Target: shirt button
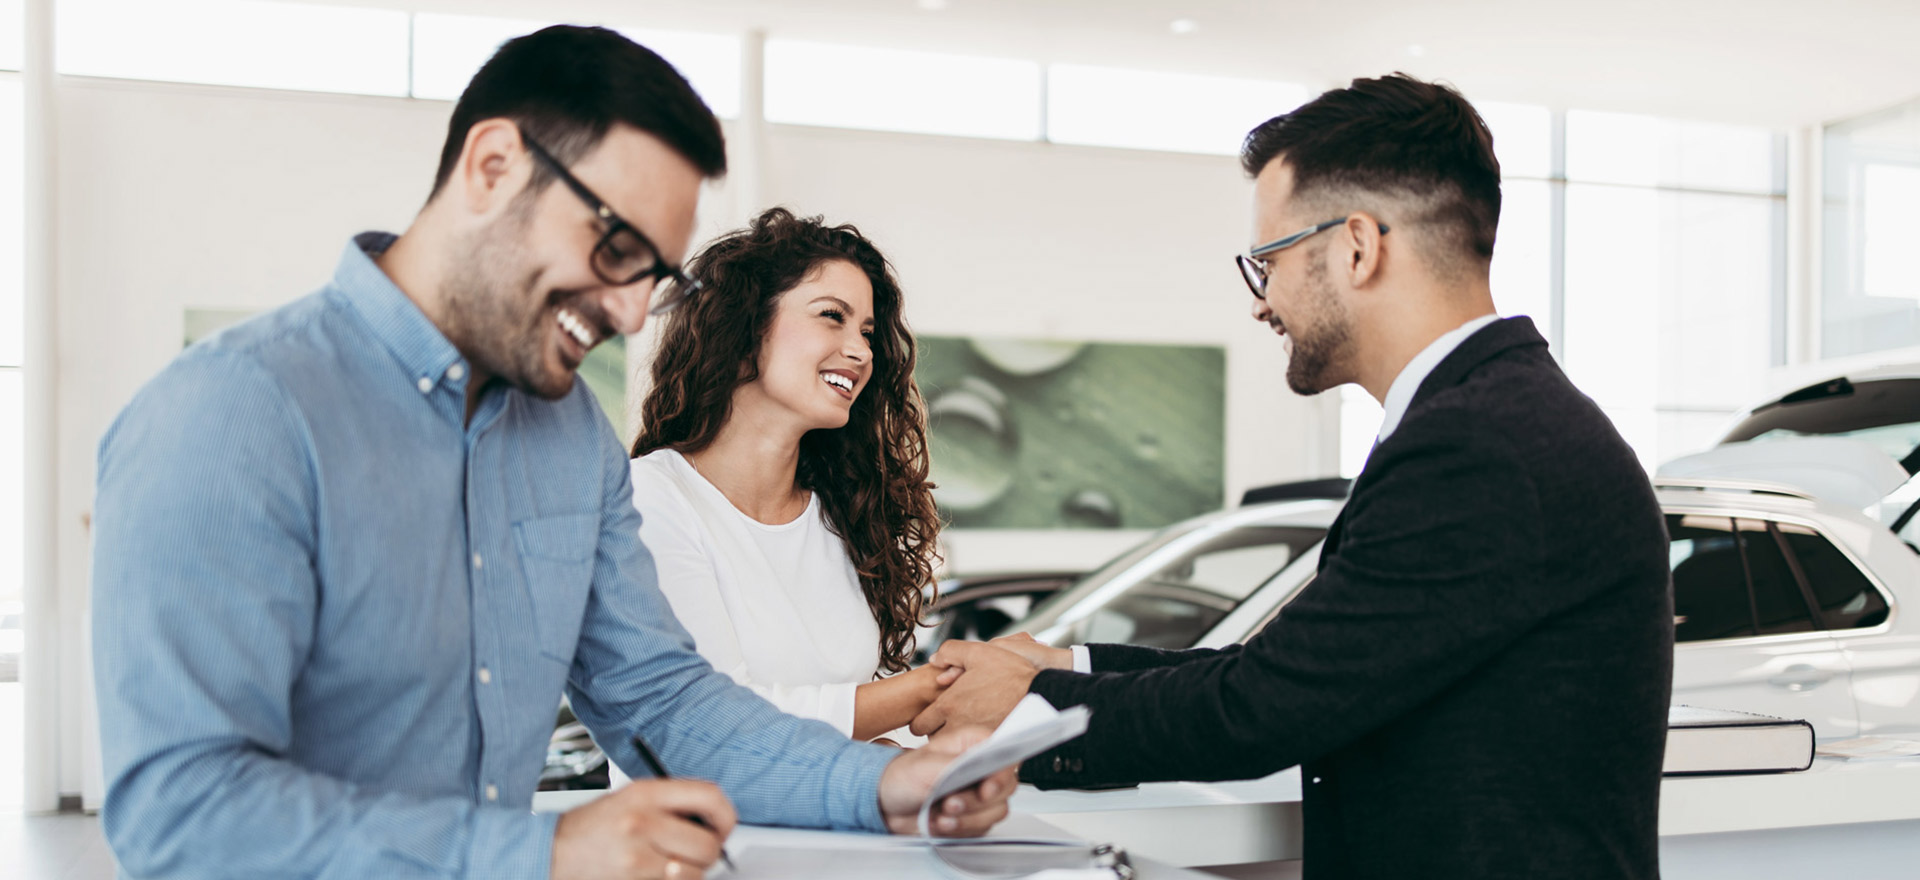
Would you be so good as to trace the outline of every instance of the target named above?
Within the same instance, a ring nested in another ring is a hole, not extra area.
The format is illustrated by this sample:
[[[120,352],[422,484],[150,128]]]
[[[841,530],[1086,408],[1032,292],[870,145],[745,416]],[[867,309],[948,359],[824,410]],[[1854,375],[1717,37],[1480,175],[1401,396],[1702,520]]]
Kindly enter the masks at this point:
[[[483,566],[483,561],[481,555],[475,553],[472,557],[472,564],[475,569],[481,569]]]
[[[452,381],[460,381],[465,375],[465,371],[463,366],[459,364],[455,364],[448,369],[445,376]]]
[[[486,786],[485,793],[488,801],[493,802],[498,800],[498,788],[494,785],[490,784]]]
[[[1312,778],[1311,782],[1314,784],[1318,784],[1322,782],[1321,777],[1316,776]]]
[[[421,377],[415,385],[421,393],[428,393],[432,390],[434,383],[430,377]]]
[[[479,668],[477,675],[479,682],[484,685],[491,683],[492,677],[490,670],[484,666]]]

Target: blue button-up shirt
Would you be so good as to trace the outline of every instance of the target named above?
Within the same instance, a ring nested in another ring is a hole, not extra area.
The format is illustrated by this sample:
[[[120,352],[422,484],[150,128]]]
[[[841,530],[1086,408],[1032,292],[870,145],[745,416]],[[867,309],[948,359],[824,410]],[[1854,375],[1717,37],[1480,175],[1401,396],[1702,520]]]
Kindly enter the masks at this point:
[[[470,369],[459,353],[371,260],[394,239],[372,232],[354,239],[327,288],[191,347],[138,393],[107,433],[100,450],[93,575],[96,679],[108,789],[102,824],[125,873],[140,877],[546,877],[555,817],[529,812],[562,689],[598,741],[630,775],[647,776],[627,738],[640,731],[675,773],[719,781],[746,822],[884,830],[875,787],[894,750],[849,741],[824,723],[785,716],[701,659],[657,588],[652,560],[639,540],[625,453],[583,382],[558,402],[499,387],[487,390],[469,424],[464,413]]]

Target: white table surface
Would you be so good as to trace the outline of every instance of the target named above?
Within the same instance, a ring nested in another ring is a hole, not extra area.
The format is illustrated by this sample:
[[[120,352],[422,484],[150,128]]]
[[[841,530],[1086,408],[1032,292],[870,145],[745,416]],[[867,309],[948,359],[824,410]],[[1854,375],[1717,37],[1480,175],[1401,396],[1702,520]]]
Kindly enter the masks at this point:
[[[1874,866],[1920,864],[1920,760],[1857,762],[1820,758],[1809,771],[1783,774],[1665,778],[1662,785],[1660,828],[1664,874],[1669,878],[1815,876],[1789,867],[1807,859],[1830,869],[1846,858],[1861,866],[1850,875],[1856,878],[1881,876]],[[1297,767],[1257,780],[1217,783],[1147,783],[1136,788],[1096,792],[1042,791],[1023,784],[1010,802],[1016,819],[1025,816],[1083,840],[1124,846],[1137,864],[1155,866],[1142,877],[1195,877],[1172,868],[1295,860],[1302,858],[1301,793]],[[535,810],[562,810],[602,794],[596,791],[536,794]],[[819,834],[743,827],[736,834],[743,842],[763,833]],[[1920,869],[1885,876],[1920,876]],[[951,877],[934,865],[932,876]]]
[[[739,870],[735,873],[718,864],[706,875],[711,880],[868,880],[953,880],[960,875],[943,866],[931,850],[912,837],[740,825],[729,838],[726,848]],[[994,828],[990,837],[1054,840],[1082,840],[1074,834],[1028,814],[1015,813]],[[1212,877],[1128,851],[1139,880],[1218,880]],[[557,812],[573,808],[606,794],[604,790],[536,793],[533,807],[535,812]]]
[[[1297,767],[1262,779],[1221,783],[1150,783],[1131,789],[1098,792],[1040,791],[1024,784],[1011,801],[1013,809],[1033,815],[1085,839],[1115,842],[1138,854],[1184,866],[1236,864],[1301,858],[1300,780]],[[1662,783],[1660,827],[1664,850],[1670,841],[1697,836],[1920,821],[1920,760],[1856,762],[1819,758],[1808,772],[1741,776],[1667,777]]]

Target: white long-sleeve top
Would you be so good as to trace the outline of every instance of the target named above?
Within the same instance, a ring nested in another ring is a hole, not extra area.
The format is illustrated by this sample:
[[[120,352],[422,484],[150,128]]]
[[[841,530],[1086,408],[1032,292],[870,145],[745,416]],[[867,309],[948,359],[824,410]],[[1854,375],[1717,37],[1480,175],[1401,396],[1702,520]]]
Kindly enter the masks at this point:
[[[631,461],[634,504],[644,519],[639,533],[657,566],[659,587],[700,652],[713,666],[791,715],[823,720],[851,737],[855,714],[855,688],[872,679],[879,664],[879,628],[866,602],[843,540],[830,531],[816,494],[799,517],[785,524],[766,525],[742,513],[676,451],[661,449]]]

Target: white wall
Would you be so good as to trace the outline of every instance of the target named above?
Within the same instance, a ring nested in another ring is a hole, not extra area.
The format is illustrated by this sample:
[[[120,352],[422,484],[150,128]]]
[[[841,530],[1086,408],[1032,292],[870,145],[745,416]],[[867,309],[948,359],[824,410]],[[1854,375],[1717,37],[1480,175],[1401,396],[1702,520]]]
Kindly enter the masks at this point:
[[[448,107],[442,105],[303,94],[69,79],[59,87],[59,427],[60,723],[59,791],[83,791],[90,807],[100,800],[91,749],[83,746],[91,692],[87,630],[89,551],[85,520],[92,505],[95,453],[99,438],[136,389],[180,351],[185,307],[266,309],[288,301],[324,283],[347,236],[360,229],[399,226],[409,219],[428,190]]]
[[[1232,158],[783,126],[768,130],[764,200],[858,224],[896,262],[906,294],[909,322],[923,333],[1057,337],[1111,341],[1222,345],[1227,349],[1226,497],[1233,500],[1248,486],[1335,472],[1334,410],[1294,396],[1281,381],[1286,359],[1271,330],[1247,317],[1251,300],[1230,258],[1250,237],[1250,186]],[[954,532],[947,538],[956,570],[1095,565],[1141,536],[1138,532]]]
[[[80,744],[86,728],[88,539],[84,522],[92,503],[95,452],[99,438],[134,392],[179,352],[186,308],[268,309],[324,284],[350,234],[367,229],[402,230],[427,194],[450,108],[447,103],[69,78],[59,88],[60,545],[63,742]],[[1228,349],[1226,497],[1251,485],[1329,473],[1336,466],[1332,401],[1301,401],[1283,387],[1284,355],[1269,331],[1245,317],[1249,301],[1228,258],[1247,244],[1250,188],[1229,158],[773,126],[764,145],[762,200],[859,224],[894,260],[907,291],[911,324],[922,333],[1068,337],[1112,341],[1218,344]],[[956,565],[964,569],[1096,564],[1134,534],[978,532],[950,536]],[[702,233],[719,232],[748,212],[722,186],[703,203]],[[60,755],[60,791],[99,793],[81,746]]]

